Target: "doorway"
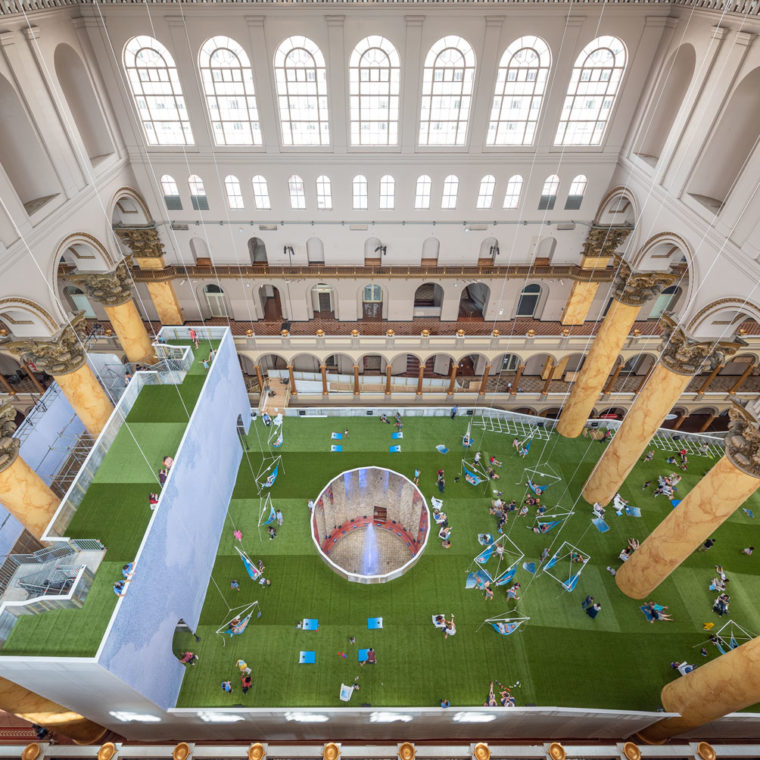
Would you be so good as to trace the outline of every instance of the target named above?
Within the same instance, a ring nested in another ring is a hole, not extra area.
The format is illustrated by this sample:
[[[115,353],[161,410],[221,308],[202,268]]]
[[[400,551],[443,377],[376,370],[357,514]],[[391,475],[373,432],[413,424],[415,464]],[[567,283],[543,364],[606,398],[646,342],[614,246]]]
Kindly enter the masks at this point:
[[[381,286],[377,285],[366,285],[363,290],[362,319],[369,321],[378,321],[382,320],[383,295]]]

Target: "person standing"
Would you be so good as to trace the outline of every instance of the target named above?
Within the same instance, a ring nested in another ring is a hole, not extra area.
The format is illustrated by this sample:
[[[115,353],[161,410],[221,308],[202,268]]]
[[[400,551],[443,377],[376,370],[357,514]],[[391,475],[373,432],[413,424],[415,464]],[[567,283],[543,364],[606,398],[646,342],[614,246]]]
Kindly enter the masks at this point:
[[[248,674],[242,674],[241,677],[241,688],[244,695],[251,689],[253,684],[251,676]]]
[[[223,680],[221,683],[221,688],[223,692],[228,693],[232,693],[232,688],[230,680]]]
[[[445,488],[445,482],[444,471],[445,470],[441,469],[437,471],[437,480],[436,482],[439,492],[443,493]]]
[[[457,416],[457,405],[453,405],[451,409],[450,416],[452,420]]]
[[[284,520],[282,512],[278,509],[277,509],[275,513],[276,519],[278,526],[282,526]]]

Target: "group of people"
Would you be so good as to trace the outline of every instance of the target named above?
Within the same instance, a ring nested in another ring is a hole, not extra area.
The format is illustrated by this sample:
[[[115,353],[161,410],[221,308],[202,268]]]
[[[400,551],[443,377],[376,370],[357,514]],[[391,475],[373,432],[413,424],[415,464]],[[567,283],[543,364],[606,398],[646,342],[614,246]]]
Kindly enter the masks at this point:
[[[240,658],[234,663],[239,672],[241,681],[241,690],[244,696],[252,688],[253,684],[251,673],[251,669],[243,659]],[[225,693],[231,694],[233,691],[233,687],[230,679],[226,679],[221,682],[221,690]]]
[[[402,432],[403,428],[402,418],[398,410],[393,417],[393,423],[395,427],[397,432]],[[382,423],[391,424],[391,420],[385,413],[381,413],[378,419]]]
[[[163,457],[162,465],[157,474],[160,486],[162,489],[165,484],[174,461],[171,456],[168,455]],[[151,492],[149,495],[149,506],[152,511],[155,510],[158,504],[160,496],[159,492]]]
[[[519,457],[524,458],[528,456],[529,449],[525,442],[521,441],[517,438],[513,438],[512,445]]]
[[[484,703],[484,706],[489,707],[495,707],[500,705],[506,707],[515,707],[515,701],[510,689],[502,684],[499,683],[498,700],[494,688],[494,681],[490,681],[489,693],[487,699]]]
[[[434,625],[444,631],[444,639],[448,639],[448,637],[456,635],[456,628],[454,619],[454,615],[452,612],[450,620],[447,620],[444,615],[436,615],[434,619]]]
[[[668,608],[666,605],[660,605],[651,600],[641,607],[649,623],[653,623],[659,621],[664,621],[673,622],[672,614],[665,612]]]
[[[122,578],[116,581],[113,585],[113,591],[118,597],[122,597],[126,595],[127,588],[127,584],[132,581],[134,573],[134,562],[130,562],[122,566]]]

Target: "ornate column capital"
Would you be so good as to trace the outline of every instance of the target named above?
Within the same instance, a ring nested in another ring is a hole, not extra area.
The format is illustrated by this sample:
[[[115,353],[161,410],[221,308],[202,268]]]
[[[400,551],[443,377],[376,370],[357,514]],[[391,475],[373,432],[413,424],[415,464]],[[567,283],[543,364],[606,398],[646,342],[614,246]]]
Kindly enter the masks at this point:
[[[39,370],[54,376],[70,374],[83,366],[86,360],[86,353],[83,342],[85,338],[84,325],[85,320],[84,315],[81,311],[65,326],[55,335],[50,338],[28,339],[8,343],[7,347],[13,352],[20,356],[23,362],[32,364]]]
[[[729,411],[729,421],[728,433],[725,439],[725,451],[726,455],[733,465],[747,474],[760,478],[760,429],[757,418],[746,408],[735,401]]]
[[[632,227],[625,227],[603,226],[592,225],[588,233],[581,252],[582,256],[593,257],[608,257],[612,256],[621,243],[626,239],[633,229]]]
[[[632,306],[641,306],[649,300],[657,296],[667,287],[676,282],[679,274],[667,272],[634,272],[631,267],[617,254],[614,261],[618,271],[613,286],[613,297],[624,304]]]
[[[16,410],[10,401],[0,405],[0,472],[4,471],[13,464],[18,456],[20,444],[20,440],[12,437],[17,427],[15,423]]]
[[[718,364],[722,364],[741,347],[747,345],[746,341],[738,338],[733,341],[698,341],[688,336],[675,322],[672,318],[665,314],[661,318],[664,325],[663,340],[661,351],[661,362],[668,370],[681,375],[694,375],[703,372],[711,372]]]
[[[114,231],[123,243],[128,247],[135,258],[161,258],[164,254],[164,246],[159,237],[155,224],[137,226],[128,227],[114,226]]]
[[[123,259],[117,266],[114,271],[102,273],[97,272],[89,273],[80,273],[69,276],[69,281],[81,287],[89,297],[105,306],[118,306],[130,300],[132,296],[132,283],[127,266],[127,259]]]

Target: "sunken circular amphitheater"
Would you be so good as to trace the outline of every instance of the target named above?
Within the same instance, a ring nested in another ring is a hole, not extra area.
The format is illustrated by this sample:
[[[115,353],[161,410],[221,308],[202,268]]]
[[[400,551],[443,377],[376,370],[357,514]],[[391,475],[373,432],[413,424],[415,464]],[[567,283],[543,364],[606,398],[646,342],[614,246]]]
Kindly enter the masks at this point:
[[[427,544],[429,524],[429,512],[424,496],[411,480],[395,471],[379,467],[364,467],[345,471],[334,478],[324,487],[315,503],[312,518],[312,537],[320,555],[333,570],[350,581],[365,583],[382,583],[401,576],[417,562]]]

